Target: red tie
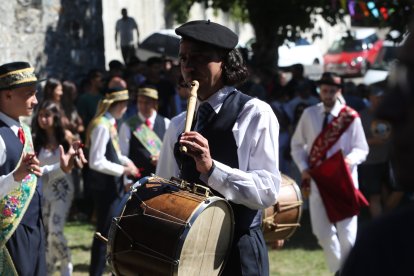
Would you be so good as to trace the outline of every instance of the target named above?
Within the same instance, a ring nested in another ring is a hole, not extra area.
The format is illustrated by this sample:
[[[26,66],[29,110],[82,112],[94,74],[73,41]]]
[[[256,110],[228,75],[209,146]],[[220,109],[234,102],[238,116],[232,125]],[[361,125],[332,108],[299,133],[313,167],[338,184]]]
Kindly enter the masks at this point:
[[[148,117],[145,121],[145,123],[148,127],[149,128],[151,129],[151,122]]]
[[[25,143],[25,138],[24,133],[22,128],[21,126],[18,130],[18,137],[22,144],[24,145]]]

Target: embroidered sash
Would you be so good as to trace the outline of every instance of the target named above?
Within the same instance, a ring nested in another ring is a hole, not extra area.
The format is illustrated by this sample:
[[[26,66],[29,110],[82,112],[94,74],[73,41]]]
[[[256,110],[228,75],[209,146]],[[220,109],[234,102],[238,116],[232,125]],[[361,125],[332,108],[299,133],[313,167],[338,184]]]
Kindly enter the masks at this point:
[[[108,130],[109,130],[111,141],[117,154],[120,155],[121,153],[119,144],[119,140],[118,133],[116,128],[107,117],[103,116],[96,118],[91,122],[91,131],[99,124],[105,125]],[[86,146],[90,146],[90,143],[89,145]]]
[[[359,114],[354,110],[348,106],[344,106],[339,113],[337,117],[332,120],[321,132],[315,140],[312,146],[309,156],[309,162],[310,168],[313,168],[319,164],[323,160],[326,155],[327,151],[334,145],[345,131],[348,128],[355,118],[359,117]]]
[[[7,195],[0,199],[0,275],[18,275],[11,258],[5,245],[16,229],[24,215],[36,189],[37,177],[33,174],[28,174],[21,182],[19,186],[13,190]],[[24,132],[25,140],[25,144],[23,148],[22,154],[15,170],[19,167],[25,154],[34,152],[30,128],[23,124],[21,124]]]
[[[144,123],[140,122],[141,121],[137,118],[130,121],[129,124],[132,133],[151,155],[158,155],[160,151],[162,146],[162,142],[158,135]]]

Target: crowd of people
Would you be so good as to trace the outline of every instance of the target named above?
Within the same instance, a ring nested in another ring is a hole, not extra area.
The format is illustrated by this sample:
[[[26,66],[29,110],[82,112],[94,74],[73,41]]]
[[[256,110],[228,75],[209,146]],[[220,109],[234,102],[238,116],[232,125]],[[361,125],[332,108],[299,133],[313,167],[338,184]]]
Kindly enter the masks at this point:
[[[369,86],[357,85],[327,71],[318,82],[307,78],[301,64],[292,65],[288,71],[263,70],[245,62],[236,47],[238,38],[230,29],[209,21],[191,21],[176,29],[181,38],[178,62],[154,56],[145,61],[139,60],[121,43],[126,64],[116,60],[109,62],[109,71],[91,69],[83,79],[71,80],[47,79],[36,96],[36,80],[31,66],[26,63],[13,63],[0,66],[0,160],[1,164],[0,197],[10,201],[27,186],[31,196],[21,197],[21,210],[28,210],[22,219],[18,214],[12,224],[15,230],[11,238],[3,228],[7,247],[1,245],[0,257],[10,256],[12,260],[5,269],[16,270],[19,275],[32,275],[35,266],[35,275],[52,275],[60,261],[61,275],[71,275],[73,269],[70,252],[63,230],[67,218],[87,220],[95,224],[97,232],[107,235],[116,208],[131,185],[142,177],[155,173],[162,177],[179,176],[186,180],[205,184],[230,201],[235,215],[235,234],[228,262],[222,275],[268,275],[267,249],[260,228],[262,209],[275,204],[281,183],[280,173],[291,177],[302,186],[304,196],[308,194],[313,232],[324,250],[329,268],[334,273],[340,270],[356,239],[358,207],[344,217],[327,214],[329,197],[320,185],[311,180],[318,179],[316,167],[341,153],[344,167],[355,188],[362,191],[357,198],[360,208],[366,197],[369,204],[369,215],[376,217],[400,205],[406,196],[395,178],[390,124],[373,116],[385,93],[385,83],[379,83]],[[200,81],[197,106],[197,119],[192,131],[182,133],[188,94],[187,84],[194,80]],[[100,241],[93,239],[90,275],[103,275],[106,263],[106,246]],[[26,257],[20,247],[27,242],[31,248],[46,248],[45,258],[29,256],[34,264],[23,265]],[[31,127],[26,128],[21,141],[19,116],[31,116]],[[189,149],[187,154],[177,152],[177,142]],[[25,240],[23,227],[30,228],[33,236]],[[331,140],[330,144],[318,147],[318,140]],[[85,144],[87,164],[81,149],[81,143]],[[23,103],[26,108],[12,110]],[[42,239],[43,226],[46,238]],[[206,118],[200,117],[206,111]],[[9,79],[15,75],[16,81]]]

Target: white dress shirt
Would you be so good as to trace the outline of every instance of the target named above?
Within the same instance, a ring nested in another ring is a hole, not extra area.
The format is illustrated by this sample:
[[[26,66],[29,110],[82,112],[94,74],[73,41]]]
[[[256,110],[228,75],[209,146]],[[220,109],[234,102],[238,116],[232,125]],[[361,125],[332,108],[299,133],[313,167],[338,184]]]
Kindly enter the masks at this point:
[[[15,181],[13,174],[15,170],[6,175],[0,175],[0,198],[5,196],[20,185],[21,182]],[[52,165],[41,166],[41,169],[44,179],[50,181],[56,178],[62,177],[66,174],[62,171],[60,167],[60,163],[56,163]],[[17,132],[20,127],[20,123],[1,112],[0,113],[0,120],[7,124],[11,129],[17,137],[18,136]],[[6,143],[0,135],[0,167],[4,164],[7,158]]]
[[[90,168],[99,172],[110,175],[115,176],[121,176],[124,172],[124,165],[128,162],[132,162],[129,158],[119,153],[118,157],[121,163],[119,164],[109,161],[105,156],[107,144],[110,139],[110,131],[105,124],[99,124],[92,130],[91,134],[89,154],[89,164]],[[113,124],[115,124],[115,119],[108,111],[105,115],[109,120]]]
[[[119,141],[121,152],[123,155],[128,156],[129,152],[130,143],[131,135],[130,126],[125,122],[121,125],[119,133]],[[155,110],[152,115],[148,118],[151,123],[152,128],[153,128],[157,114]],[[165,126],[167,130],[171,121],[167,118],[164,118]],[[146,122],[146,118],[139,112],[138,111],[138,116],[142,122]],[[164,137],[160,137],[161,141]]]
[[[281,177],[278,168],[278,142],[279,124],[270,106],[266,103],[257,99],[250,99],[240,113],[232,130],[238,148],[237,152],[239,168],[232,168],[214,159],[216,167],[208,179],[206,175],[201,175],[201,179],[209,186],[223,195],[226,199],[238,204],[242,204],[252,209],[263,209],[276,203],[281,183]],[[173,149],[178,137],[184,130],[186,111],[172,118],[170,126],[166,132],[156,171],[157,175],[168,179],[173,176],[179,176],[179,170],[174,156]],[[228,94],[236,89],[232,87],[224,87],[213,95],[207,100],[217,114],[220,110],[222,105]],[[197,108],[202,103],[198,102]]]
[[[323,103],[319,103],[319,104],[306,108],[303,113],[299,121],[291,141],[291,156],[301,172],[309,168],[308,160],[310,151],[315,140],[322,130],[323,121],[325,114]],[[344,155],[351,163],[351,171],[355,186],[358,187],[357,166],[365,160],[369,150],[360,118],[358,117],[354,119],[354,120],[337,141],[327,152],[327,157],[329,157],[341,149]],[[328,122],[332,121],[334,117],[337,117],[343,106],[338,100],[330,112],[328,119]]]

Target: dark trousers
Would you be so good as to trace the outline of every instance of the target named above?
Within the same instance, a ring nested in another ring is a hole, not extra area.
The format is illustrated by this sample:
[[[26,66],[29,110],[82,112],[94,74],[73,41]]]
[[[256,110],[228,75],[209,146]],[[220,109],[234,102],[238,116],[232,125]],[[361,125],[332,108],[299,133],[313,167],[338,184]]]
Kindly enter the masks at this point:
[[[132,45],[127,45],[129,46],[121,46],[121,50],[123,58],[125,65],[127,65],[132,57],[136,56],[135,49],[136,48]]]
[[[111,190],[112,191],[104,190],[95,191],[93,193],[97,217],[96,226],[96,232],[100,232],[104,237],[108,237],[109,230],[111,223],[113,217],[120,214],[114,214],[117,208],[120,203],[121,199],[120,195]],[[98,276],[102,275],[105,269],[106,263],[106,249],[107,245],[98,239],[94,238],[92,243],[91,262],[89,271],[90,275]]]
[[[43,225],[40,219],[37,226],[31,227],[21,224],[17,227],[14,233],[5,245],[7,247],[19,276],[42,276],[46,275],[45,246],[45,241]]]
[[[244,234],[235,234],[231,251],[227,262],[221,275],[226,276],[269,276],[269,264],[267,248],[263,236],[261,229],[257,227]]]

